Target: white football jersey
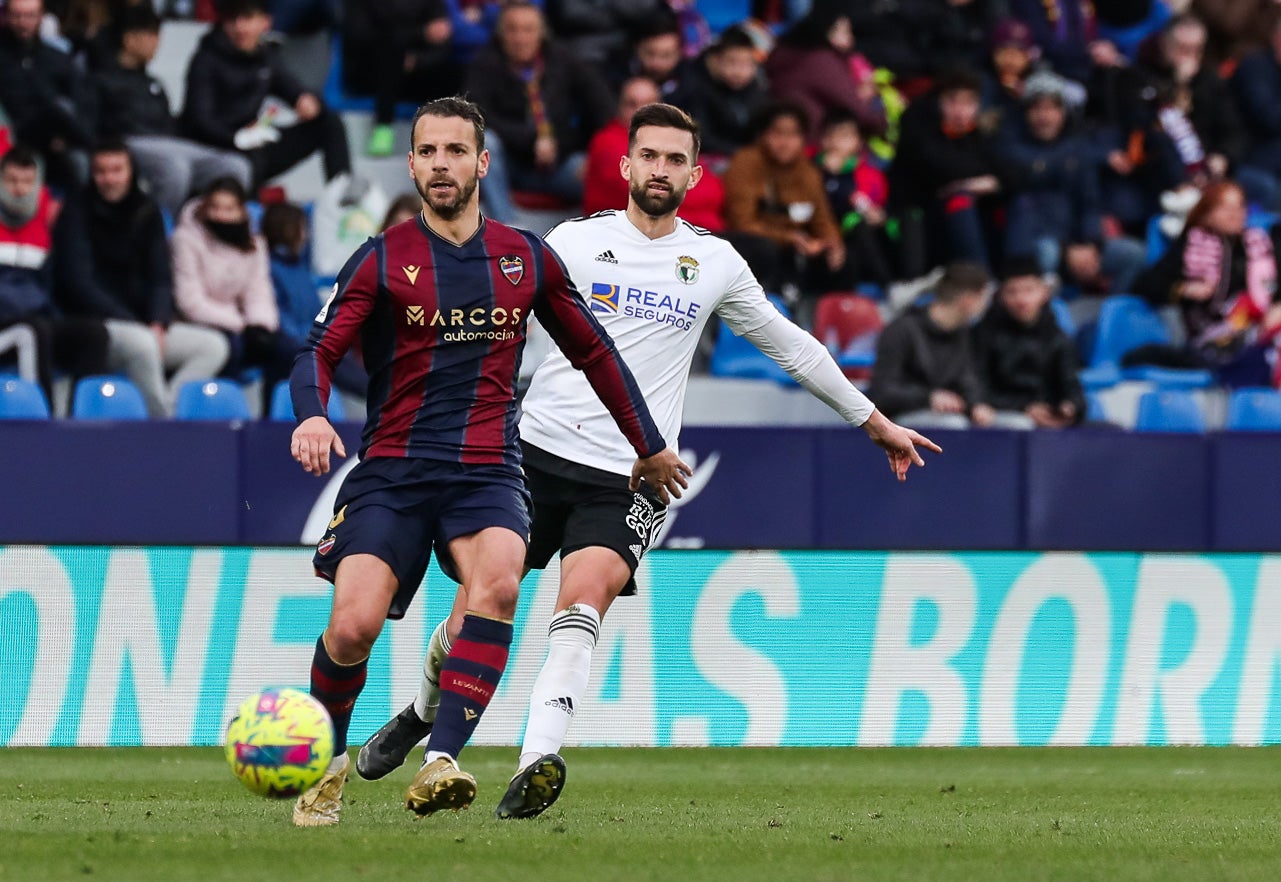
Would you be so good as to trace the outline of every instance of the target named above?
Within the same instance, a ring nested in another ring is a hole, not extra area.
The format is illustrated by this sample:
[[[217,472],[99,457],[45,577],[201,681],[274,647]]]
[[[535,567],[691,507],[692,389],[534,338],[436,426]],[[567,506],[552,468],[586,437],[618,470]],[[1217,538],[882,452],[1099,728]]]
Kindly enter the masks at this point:
[[[690,365],[704,327],[714,313],[720,316],[730,330],[739,335],[758,329],[780,315],[738,252],[727,242],[678,218],[673,234],[650,240],[620,211],[603,212],[557,225],[545,239],[566,265],[569,277],[612,339],[635,378],[655,422],[670,447],[677,448]],[[554,346],[532,377],[519,426],[522,439],[558,457],[621,475],[630,475],[636,455],[588,382]]]

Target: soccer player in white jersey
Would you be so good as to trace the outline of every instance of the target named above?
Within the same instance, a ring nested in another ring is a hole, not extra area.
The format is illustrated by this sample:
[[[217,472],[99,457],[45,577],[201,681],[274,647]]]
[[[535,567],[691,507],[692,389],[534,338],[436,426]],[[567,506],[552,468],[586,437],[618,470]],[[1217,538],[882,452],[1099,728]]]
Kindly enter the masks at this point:
[[[620,159],[620,172],[630,185],[627,211],[607,211],[556,226],[546,237],[628,364],[665,439],[678,437],[691,360],[705,324],[714,314],[780,364],[798,382],[886,450],[893,473],[904,481],[911,464],[924,465],[916,446],[942,452],[932,441],[887,419],[844,376],[823,345],[777,312],[742,258],[730,244],[675,216],[688,188],[698,185],[698,127],[684,111],[662,103],[638,109],[630,124],[628,154]],[[587,383],[554,348],[537,370],[525,399],[520,428],[526,475],[535,506],[526,566],[541,570],[558,550],[561,556],[560,590],[549,628],[549,653],[534,686],[518,770],[495,813],[501,818],[526,818],[540,814],[557,799],[565,780],[565,765],[558,752],[586,690],[601,619],[616,597],[635,592],[634,572],[663,519],[670,499],[665,488],[627,488],[635,455]],[[452,615],[433,632],[420,690],[413,703],[376,732],[361,749],[356,768],[364,778],[379,778],[401,765],[412,747],[430,732],[439,700],[439,673],[466,606],[461,590]]]

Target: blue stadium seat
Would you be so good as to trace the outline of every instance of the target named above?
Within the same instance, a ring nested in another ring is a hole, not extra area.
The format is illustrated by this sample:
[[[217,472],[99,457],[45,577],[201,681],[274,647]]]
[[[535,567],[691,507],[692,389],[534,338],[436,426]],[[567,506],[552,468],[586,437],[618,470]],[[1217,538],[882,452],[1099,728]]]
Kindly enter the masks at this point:
[[[1246,431],[1281,432],[1281,392],[1270,388],[1242,388],[1234,391],[1229,400],[1225,429],[1229,431]]]
[[[1151,344],[1171,344],[1169,332],[1161,318],[1144,300],[1132,295],[1119,294],[1105,298],[1098,318],[1093,355],[1089,368],[1107,370],[1106,365],[1119,367],[1122,356],[1140,346]],[[1121,379],[1148,381],[1163,387],[1180,388],[1204,388],[1214,384],[1213,376],[1209,371],[1137,366],[1120,369]]]
[[[1190,391],[1179,389],[1165,389],[1147,392],[1140,397],[1135,427],[1137,431],[1157,432],[1202,433],[1206,430],[1205,419],[1195,398]]]
[[[1061,297],[1053,297],[1050,301],[1050,305],[1056,320],[1061,330],[1070,338],[1075,338],[1077,329],[1069,308],[1066,302]]]
[[[242,387],[234,382],[225,379],[194,380],[184,384],[179,390],[175,410],[175,418],[182,420],[214,420],[221,421],[246,420],[250,418],[249,406]]]
[[[1086,398],[1086,420],[1090,422],[1107,422],[1108,418],[1101,398],[1097,391],[1089,390],[1085,392]]]
[[[50,409],[43,391],[38,384],[17,376],[6,376],[0,379],[0,419],[49,419]]]
[[[101,375],[82,378],[76,385],[72,405],[72,416],[78,419],[115,420],[146,420],[149,415],[141,391],[128,379],[118,376]]]
[[[722,324],[718,330],[717,338],[709,363],[709,372],[714,376],[750,379],[768,379],[784,385],[797,386],[796,382],[773,360],[760,351],[750,342],[742,337],[736,336],[731,329]],[[781,314],[790,319],[790,310],[777,295],[767,295]]]
[[[269,416],[271,420],[292,422],[296,421],[293,409],[289,380],[285,379],[278,382],[273,389]],[[335,423],[346,421],[346,416],[341,397],[336,391],[331,390],[328,411],[330,421]]]

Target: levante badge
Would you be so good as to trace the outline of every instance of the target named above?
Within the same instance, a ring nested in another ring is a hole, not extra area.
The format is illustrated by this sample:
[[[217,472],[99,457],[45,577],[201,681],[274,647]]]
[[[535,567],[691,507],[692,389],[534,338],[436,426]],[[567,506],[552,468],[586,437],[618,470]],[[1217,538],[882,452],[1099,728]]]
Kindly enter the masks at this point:
[[[499,266],[503,274],[514,286],[519,284],[523,277],[524,269],[523,260],[518,256],[505,256],[499,259]]]

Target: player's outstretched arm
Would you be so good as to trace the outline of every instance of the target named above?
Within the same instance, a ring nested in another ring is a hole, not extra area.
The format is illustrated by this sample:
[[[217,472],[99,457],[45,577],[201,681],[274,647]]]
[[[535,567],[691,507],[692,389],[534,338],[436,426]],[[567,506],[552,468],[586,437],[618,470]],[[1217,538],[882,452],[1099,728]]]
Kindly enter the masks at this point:
[[[328,420],[322,416],[313,416],[301,422],[293,432],[291,443],[291,456],[301,464],[305,471],[318,476],[330,472],[330,451],[341,457],[346,457],[346,452],[341,439]]]
[[[655,491],[664,505],[669,505],[672,497],[678,498],[682,497],[682,490],[688,487],[687,477],[692,475],[692,468],[682,461],[676,451],[671,448],[666,448],[657,454],[636,460],[628,487],[633,491],[639,490],[641,480],[649,484]]]
[[[878,410],[874,410],[871,416],[863,423],[862,427],[872,441],[886,451],[891,469],[900,481],[906,481],[908,470],[913,464],[923,468],[925,464],[917,448],[918,445],[935,453],[942,453],[942,448],[926,437],[911,429],[898,425],[886,417]]]

